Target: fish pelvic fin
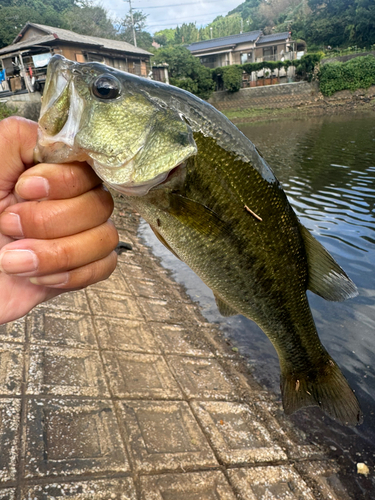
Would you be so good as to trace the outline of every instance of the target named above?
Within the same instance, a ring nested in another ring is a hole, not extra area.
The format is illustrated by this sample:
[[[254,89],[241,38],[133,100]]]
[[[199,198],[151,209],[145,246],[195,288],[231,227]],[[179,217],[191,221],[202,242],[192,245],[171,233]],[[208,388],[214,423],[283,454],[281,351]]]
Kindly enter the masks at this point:
[[[358,295],[357,287],[329,253],[310,233],[301,223],[300,226],[301,234],[303,238],[307,255],[308,271],[308,281],[307,288],[311,291],[327,300],[334,301],[341,301],[354,297]]]
[[[150,227],[153,232],[160,242],[174,255],[180,260],[181,260],[179,256],[177,254],[170,246],[164,238],[154,226],[150,224]]]
[[[331,357],[323,365],[313,372],[311,371],[307,374],[298,374],[281,372],[281,389],[283,405],[285,414],[289,415],[302,408],[312,406],[318,406],[332,418],[344,425],[353,426],[361,424],[363,420],[363,415],[357,399],[340,369]]]

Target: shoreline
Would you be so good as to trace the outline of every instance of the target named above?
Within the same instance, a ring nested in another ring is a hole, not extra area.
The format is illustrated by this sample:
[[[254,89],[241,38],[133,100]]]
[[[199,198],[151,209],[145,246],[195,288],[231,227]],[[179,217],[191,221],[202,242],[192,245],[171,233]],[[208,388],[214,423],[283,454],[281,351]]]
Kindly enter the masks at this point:
[[[304,103],[292,107],[278,108],[261,108],[255,107],[251,109],[246,109],[240,110],[236,109],[222,110],[221,112],[235,124],[267,122],[274,121],[280,121],[290,119],[305,119],[312,116],[319,116],[338,115],[347,113],[368,112],[375,112],[375,98],[368,102],[353,100],[346,102],[336,102],[324,101],[316,104]]]

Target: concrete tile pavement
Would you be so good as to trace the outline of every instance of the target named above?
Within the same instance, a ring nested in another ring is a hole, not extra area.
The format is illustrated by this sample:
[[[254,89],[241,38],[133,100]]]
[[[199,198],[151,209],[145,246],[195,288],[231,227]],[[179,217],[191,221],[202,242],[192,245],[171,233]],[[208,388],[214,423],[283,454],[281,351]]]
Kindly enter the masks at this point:
[[[222,342],[217,328],[205,322],[198,309],[142,245],[136,235],[137,219],[123,203],[117,200],[118,206],[114,216],[123,241],[132,243],[134,250],[121,254],[117,269],[111,278],[86,290],[68,294],[40,306],[23,319],[0,327],[0,500],[39,500],[66,498],[78,500],[222,500],[301,499],[344,500],[348,498],[336,475],[336,465],[327,459],[319,446],[306,442],[303,435],[274,416],[278,410],[277,402],[249,377],[238,355]]]

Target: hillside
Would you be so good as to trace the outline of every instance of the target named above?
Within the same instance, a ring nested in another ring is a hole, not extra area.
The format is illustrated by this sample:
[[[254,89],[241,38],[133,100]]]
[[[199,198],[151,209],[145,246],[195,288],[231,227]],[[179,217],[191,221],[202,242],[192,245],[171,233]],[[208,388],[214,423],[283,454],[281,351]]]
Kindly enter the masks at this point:
[[[311,50],[331,46],[332,48],[354,46],[370,48],[375,42],[375,2],[371,0],[310,0],[246,0],[224,16],[220,16],[207,26],[198,28],[194,23],[185,24],[173,30],[169,29],[161,31],[156,34],[156,40],[163,45],[172,44],[190,43],[211,38],[211,28],[213,37],[225,36],[245,31],[261,29],[268,33],[291,30],[293,39],[305,39]]]

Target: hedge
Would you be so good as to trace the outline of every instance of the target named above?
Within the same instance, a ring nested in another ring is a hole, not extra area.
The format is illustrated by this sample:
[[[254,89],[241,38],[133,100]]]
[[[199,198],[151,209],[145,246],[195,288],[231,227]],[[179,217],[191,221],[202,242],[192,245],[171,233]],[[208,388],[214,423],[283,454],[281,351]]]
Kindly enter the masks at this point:
[[[349,90],[354,91],[359,88],[367,88],[375,84],[375,57],[371,55],[354,58],[344,63],[337,62],[327,63],[321,67],[318,77],[320,84],[320,89],[324,96],[330,96],[334,93],[341,90]]]
[[[219,85],[224,84],[225,89],[230,92],[236,92],[241,88],[242,82],[242,75],[244,71],[248,74],[266,69],[270,70],[270,72],[284,68],[286,70],[291,66],[295,66],[298,75],[311,81],[315,67],[322,57],[322,53],[316,53],[314,54],[307,54],[298,60],[274,61],[265,61],[254,63],[246,63],[242,65],[235,65],[219,67],[212,70],[212,79]]]

